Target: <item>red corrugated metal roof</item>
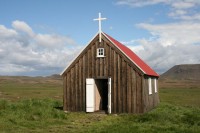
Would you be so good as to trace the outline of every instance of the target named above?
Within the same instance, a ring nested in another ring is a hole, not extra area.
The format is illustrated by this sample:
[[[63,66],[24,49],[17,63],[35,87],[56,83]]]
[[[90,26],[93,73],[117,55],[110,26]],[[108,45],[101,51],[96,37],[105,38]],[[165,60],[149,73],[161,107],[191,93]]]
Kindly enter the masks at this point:
[[[139,69],[143,71],[144,73],[144,74],[158,77],[159,75],[150,67],[141,59],[131,50],[127,47],[116,40],[110,36],[105,33],[103,33],[109,40],[123,52],[136,66],[140,68]]]

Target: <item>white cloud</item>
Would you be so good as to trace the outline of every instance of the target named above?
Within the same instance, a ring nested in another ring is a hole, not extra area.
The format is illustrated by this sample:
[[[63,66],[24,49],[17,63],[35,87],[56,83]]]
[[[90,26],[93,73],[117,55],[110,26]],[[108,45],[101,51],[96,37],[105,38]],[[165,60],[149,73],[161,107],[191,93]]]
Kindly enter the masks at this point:
[[[130,41],[124,43],[127,45],[143,59],[152,67],[156,70],[161,73],[165,71],[171,67],[177,64],[187,64],[200,63],[200,36],[199,38],[200,32],[200,13],[198,9],[200,5],[200,0],[118,0],[117,3],[119,5],[126,5],[135,8],[141,8],[147,6],[151,6],[161,4],[169,7],[169,12],[166,14],[170,17],[175,20],[174,23],[156,24],[142,23],[136,24],[136,27],[140,28],[149,32],[152,35],[148,38],[144,38]]]
[[[17,35],[17,32],[15,30],[11,29],[7,29],[5,26],[1,25],[0,26],[0,38],[3,39],[7,38],[11,38]]]
[[[200,20],[200,13],[196,11],[196,9],[199,5],[200,7],[200,1],[198,0],[119,0],[115,3],[118,5],[125,5],[136,8],[136,7],[153,6],[151,5],[161,4],[168,5],[171,9],[171,10],[168,14],[168,16],[174,18],[174,19],[189,20]]]
[[[60,73],[69,61],[73,58],[75,53],[76,53],[80,50],[80,46],[76,45],[75,41],[69,37],[56,34],[48,34],[34,33],[32,29],[29,25],[22,21],[16,21],[12,22],[13,29],[6,28],[4,25],[0,25],[0,75],[47,75],[55,73]]]
[[[191,8],[195,6],[195,4],[200,4],[200,2],[199,2],[196,0],[174,0],[176,1],[171,1],[170,3],[173,8],[178,9],[187,9]]]
[[[53,48],[54,46],[54,48],[63,46],[65,43],[73,45],[75,44],[74,40],[73,40],[70,38],[64,36],[53,34],[37,34],[35,38],[36,42],[41,45],[47,47],[49,47]]]
[[[22,21],[17,20],[12,23],[13,28],[17,31],[20,31],[26,33],[30,36],[32,36],[30,37],[34,36],[34,32],[33,32],[31,27],[29,25]]]
[[[118,0],[116,4],[121,5],[127,5],[133,7],[141,7],[150,5],[154,5],[160,3],[166,3],[170,0]]]
[[[161,42],[163,46],[173,45],[177,45],[192,44],[200,42],[200,36],[199,38],[200,32],[200,25],[199,23],[183,22],[181,23],[174,23],[155,25],[143,23],[136,25],[139,27],[147,30],[150,31],[153,36],[155,36],[159,37],[159,41]]]
[[[117,0],[116,4],[119,5],[127,5],[133,7],[140,7],[153,5],[160,4],[164,4],[169,5],[174,8],[181,9],[186,9],[191,8],[195,6],[197,5],[195,4],[200,4],[200,1],[196,0]]]
[[[144,50],[144,47],[141,45],[132,46],[128,45],[127,47],[128,47],[133,51],[136,53],[139,53]]]
[[[199,53],[200,47],[200,37],[199,39],[200,31],[200,25],[199,23],[181,22],[183,23],[179,23],[165,24],[155,25],[143,23],[136,25],[139,27],[143,29],[147,30],[151,33],[151,37],[144,39],[140,39],[133,41],[134,40],[130,41],[135,43],[132,45],[128,47],[130,48],[135,52],[143,59],[152,67],[158,72],[161,73],[165,71],[171,67],[177,64],[189,64],[200,63],[200,51]],[[138,45],[133,45],[136,44]]]

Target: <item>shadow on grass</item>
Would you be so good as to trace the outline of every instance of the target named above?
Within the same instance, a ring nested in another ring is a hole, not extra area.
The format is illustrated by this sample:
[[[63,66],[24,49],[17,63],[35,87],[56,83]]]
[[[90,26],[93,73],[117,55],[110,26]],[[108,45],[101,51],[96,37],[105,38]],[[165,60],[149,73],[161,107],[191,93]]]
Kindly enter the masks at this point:
[[[63,110],[63,106],[59,106],[57,107],[53,107],[58,110]]]

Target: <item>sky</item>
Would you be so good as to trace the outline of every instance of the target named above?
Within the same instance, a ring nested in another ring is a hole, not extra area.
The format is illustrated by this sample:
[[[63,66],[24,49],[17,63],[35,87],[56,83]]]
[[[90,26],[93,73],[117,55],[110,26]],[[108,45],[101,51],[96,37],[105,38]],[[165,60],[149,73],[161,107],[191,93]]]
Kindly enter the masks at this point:
[[[102,24],[102,31],[108,34],[128,47],[132,50],[142,59],[158,73],[161,74],[175,65],[184,64],[200,64],[200,0],[0,0],[0,75],[23,76],[46,76],[54,74],[60,74],[63,70],[89,42],[98,31],[98,22],[92,20],[98,17],[98,13],[101,12],[102,16],[108,18]]]

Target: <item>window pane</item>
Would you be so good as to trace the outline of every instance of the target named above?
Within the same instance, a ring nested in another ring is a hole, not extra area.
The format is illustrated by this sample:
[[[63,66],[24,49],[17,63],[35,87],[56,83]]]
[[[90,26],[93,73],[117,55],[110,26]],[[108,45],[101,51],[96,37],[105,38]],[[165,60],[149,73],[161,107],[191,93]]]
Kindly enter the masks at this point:
[[[148,82],[149,90],[149,95],[152,94],[152,87],[151,78],[148,78]]]
[[[103,57],[104,55],[104,48],[98,48],[97,51],[97,57]]]
[[[155,92],[156,94],[157,90],[157,82],[156,77],[154,80]]]

